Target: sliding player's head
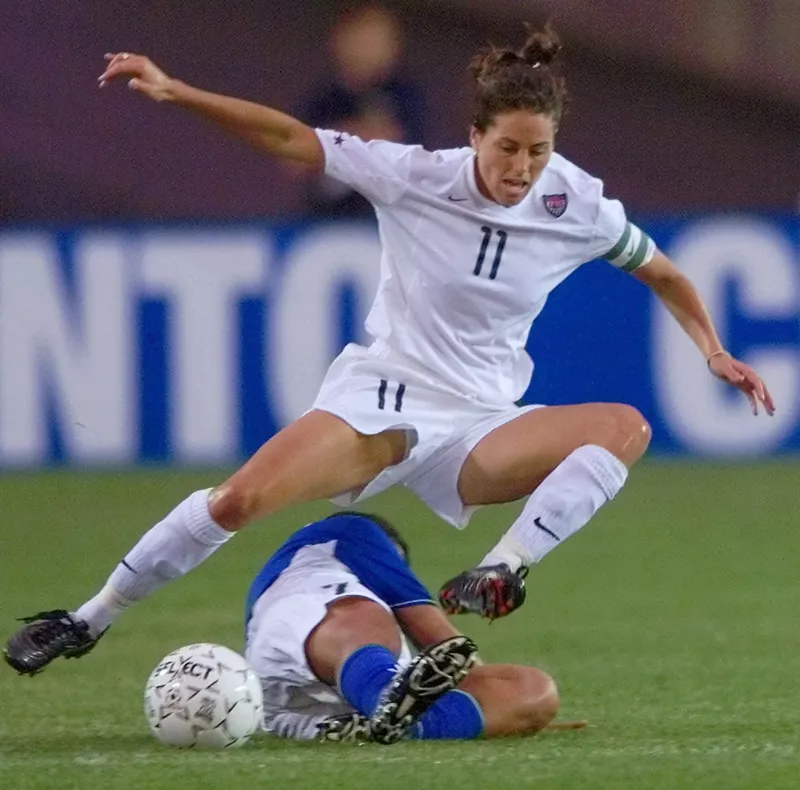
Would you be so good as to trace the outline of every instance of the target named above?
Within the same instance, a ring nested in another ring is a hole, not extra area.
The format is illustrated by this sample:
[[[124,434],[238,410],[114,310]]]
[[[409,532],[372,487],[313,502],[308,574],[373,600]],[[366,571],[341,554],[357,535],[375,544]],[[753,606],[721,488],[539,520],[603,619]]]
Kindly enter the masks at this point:
[[[410,564],[410,556],[409,547],[407,543],[396,528],[392,524],[382,517],[371,514],[367,517],[378,525],[390,539],[406,562]]]
[[[490,48],[477,53],[469,67],[476,84],[475,108],[470,136],[471,145],[476,152],[476,181],[484,196],[504,206],[515,206],[523,200],[548,163],[554,147],[554,137],[566,104],[566,83],[554,64],[561,47],[558,37],[548,24],[543,30],[529,30],[528,38],[521,50]]]

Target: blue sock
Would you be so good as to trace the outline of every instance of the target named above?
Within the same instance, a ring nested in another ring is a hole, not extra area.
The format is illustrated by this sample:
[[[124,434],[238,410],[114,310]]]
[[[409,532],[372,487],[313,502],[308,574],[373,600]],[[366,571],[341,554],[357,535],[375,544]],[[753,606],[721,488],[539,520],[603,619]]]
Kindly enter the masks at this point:
[[[388,649],[380,645],[370,644],[357,649],[344,662],[339,671],[338,686],[345,700],[359,713],[366,716],[372,716],[376,708],[381,693],[392,680],[397,669],[396,658]]]
[[[420,721],[416,723],[409,733],[409,738],[426,740],[439,739],[476,739],[482,734],[484,727],[483,713],[477,701],[468,693],[455,690],[446,693],[424,713]]]

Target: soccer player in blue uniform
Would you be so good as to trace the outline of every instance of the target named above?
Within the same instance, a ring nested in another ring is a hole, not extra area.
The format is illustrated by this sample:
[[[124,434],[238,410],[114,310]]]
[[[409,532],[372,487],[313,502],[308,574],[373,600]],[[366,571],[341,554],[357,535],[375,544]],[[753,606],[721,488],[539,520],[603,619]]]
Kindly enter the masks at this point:
[[[535,732],[548,725],[558,709],[556,685],[548,674],[532,667],[479,664],[475,645],[453,627],[408,565],[408,547],[396,531],[380,517],[341,512],[298,530],[270,557],[250,587],[246,605],[246,656],[259,676],[264,689],[265,729],[274,734],[297,739],[362,740],[392,743],[404,737],[428,739],[460,739]],[[421,652],[412,660],[409,644]]]

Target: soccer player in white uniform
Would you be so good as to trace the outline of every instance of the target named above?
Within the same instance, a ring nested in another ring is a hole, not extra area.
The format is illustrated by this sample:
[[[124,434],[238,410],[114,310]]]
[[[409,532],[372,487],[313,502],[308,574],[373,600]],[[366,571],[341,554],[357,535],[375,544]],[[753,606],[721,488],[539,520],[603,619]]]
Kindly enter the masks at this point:
[[[553,151],[565,96],[564,82],[557,69],[558,40],[550,29],[532,32],[521,50],[492,49],[478,54],[471,66],[477,89],[470,147],[437,152],[381,141],[366,142],[336,131],[315,130],[272,108],[197,89],[168,76],[146,57],[127,53],[109,54],[100,85],[124,78],[136,93],[188,109],[271,155],[300,162],[354,186],[374,204],[383,248],[379,289],[366,324],[373,341],[369,347],[349,345],[332,364],[312,409],[270,439],[243,467],[215,489],[193,492],[143,537],[112,573],[101,592],[72,614],[36,617],[9,642],[5,657],[22,672],[36,672],[55,657],[88,648],[123,609],[196,566],[246,524],[300,502],[329,497],[352,504],[399,482],[412,490],[446,521],[463,528],[475,507],[529,497],[521,515],[482,562],[444,585],[439,597],[450,612],[475,611],[489,617],[507,614],[524,600],[523,572],[582,527],[601,506],[616,495],[649,442],[650,428],[638,410],[623,404],[594,403],[554,407],[516,407],[533,370],[524,342],[549,293],[584,262],[601,256],[650,287],[693,340],[714,375],[744,392],[757,413],[759,403],[771,414],[774,403],[757,373],[725,351],[695,288],[641,230],[627,221],[622,204],[605,196],[602,183]]]
[[[392,744],[404,736],[417,739],[463,739],[534,733],[549,725],[558,708],[558,694],[553,678],[533,666],[476,664],[475,645],[454,628],[408,565],[408,547],[393,527],[380,517],[345,512],[314,522],[293,533],[267,561],[250,586],[246,604],[246,656],[260,678],[264,692],[264,730],[293,739],[366,740]],[[406,638],[421,652],[412,661]]]

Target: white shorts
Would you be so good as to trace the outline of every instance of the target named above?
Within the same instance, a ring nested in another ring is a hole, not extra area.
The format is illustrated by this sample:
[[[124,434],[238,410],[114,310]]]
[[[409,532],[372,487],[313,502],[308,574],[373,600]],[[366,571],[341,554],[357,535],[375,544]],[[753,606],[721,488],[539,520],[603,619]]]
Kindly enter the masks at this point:
[[[466,526],[476,507],[465,506],[457,491],[458,479],[463,463],[479,442],[495,429],[540,406],[524,406],[494,407],[459,395],[437,385],[431,377],[408,362],[350,343],[331,365],[312,408],[335,414],[362,434],[373,435],[393,428],[407,431],[408,453],[402,462],[383,471],[364,487],[338,497],[334,500],[337,504],[348,506],[379,493],[396,484],[403,484],[427,504],[437,515],[460,529]]]
[[[362,597],[374,601],[389,612],[389,607],[359,581],[345,565],[339,562],[321,547],[307,546],[296,553],[291,564],[256,602],[247,626],[245,656],[261,680],[264,693],[264,729],[273,734],[294,739],[313,739],[317,733],[316,725],[327,717],[353,712],[352,708],[339,694],[337,690],[317,678],[307,661],[305,647],[308,637],[326,615],[328,604],[345,597]],[[404,667],[410,660],[410,652],[403,638],[403,648],[398,663]]]

